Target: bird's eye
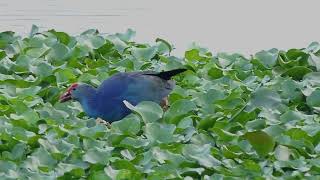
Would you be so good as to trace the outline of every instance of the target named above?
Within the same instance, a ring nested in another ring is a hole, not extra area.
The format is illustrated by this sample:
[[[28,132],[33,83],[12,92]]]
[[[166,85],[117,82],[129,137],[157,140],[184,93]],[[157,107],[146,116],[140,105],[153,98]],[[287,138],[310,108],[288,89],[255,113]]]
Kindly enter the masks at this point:
[[[72,91],[76,90],[76,88],[72,88]]]

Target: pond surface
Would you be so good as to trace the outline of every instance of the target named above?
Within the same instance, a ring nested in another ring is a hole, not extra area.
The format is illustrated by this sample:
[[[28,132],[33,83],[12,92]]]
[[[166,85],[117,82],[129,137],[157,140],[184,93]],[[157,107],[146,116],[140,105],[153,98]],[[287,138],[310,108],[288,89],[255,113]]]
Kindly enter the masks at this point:
[[[271,0],[263,2],[257,2],[252,0],[234,1],[227,0],[223,1],[207,0],[200,1],[138,0],[120,0],[114,1],[102,0],[0,0],[0,31],[11,30],[24,35],[28,34],[33,24],[40,26],[41,30],[54,29],[74,34],[78,34],[90,28],[96,28],[101,32],[107,33],[124,32],[128,27],[137,31],[136,40],[142,42],[152,42],[158,37],[169,40],[177,49],[175,54],[180,54],[194,41],[203,46],[208,48],[214,52],[220,51],[239,52],[246,54],[250,54],[260,50],[276,47],[281,49],[306,47],[311,41],[319,41],[320,27],[317,23],[320,15],[316,1],[306,1],[294,2],[285,0],[281,1]]]

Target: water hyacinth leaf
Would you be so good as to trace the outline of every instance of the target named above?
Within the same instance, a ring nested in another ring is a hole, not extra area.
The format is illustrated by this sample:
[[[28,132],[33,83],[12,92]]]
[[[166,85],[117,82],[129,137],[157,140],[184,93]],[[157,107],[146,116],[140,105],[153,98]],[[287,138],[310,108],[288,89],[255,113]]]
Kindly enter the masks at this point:
[[[133,48],[131,49],[132,53],[132,55],[136,58],[140,60],[151,60],[151,58],[152,58],[156,55],[157,51],[157,47],[153,46],[154,47],[140,48]]]
[[[276,63],[278,56],[278,54],[277,50],[273,49],[268,51],[264,51],[264,50],[259,52],[255,54],[255,56],[264,66],[264,67],[268,68],[272,68]]]
[[[210,168],[215,168],[221,164],[221,162],[215,158],[210,154],[210,150],[211,146],[208,144],[201,146],[193,144],[189,144],[185,145],[182,152],[184,156],[186,156],[188,159],[197,161],[199,164],[205,167]]]
[[[211,130],[220,138],[217,139],[225,142],[231,141],[237,139],[238,136],[222,129],[216,128],[212,128]]]
[[[0,50],[0,60],[1,60],[6,57],[6,52],[2,50]]]
[[[276,159],[283,161],[288,161],[291,153],[290,152],[289,148],[285,146],[279,145],[278,145],[275,150],[275,155]]]
[[[137,106],[134,106],[129,103],[131,102],[125,101],[124,100],[124,104],[130,109],[140,115],[145,123],[152,122],[156,121],[162,117],[163,111],[161,107],[157,104],[153,102],[147,102],[149,101],[139,103]]]
[[[125,33],[116,33],[115,36],[116,36],[123,41],[126,42],[130,41],[136,34],[137,33],[133,30],[129,28]]]
[[[109,162],[109,158],[111,158],[111,152],[113,148],[107,147],[103,149],[95,147],[92,147],[94,148],[88,150],[83,156],[83,160],[93,164],[97,164],[98,163],[103,164],[107,164]]]
[[[39,32],[39,27],[35,25],[34,26],[33,24],[30,32],[29,37],[32,37]]]
[[[18,71],[22,72],[27,71],[29,71],[30,63],[31,65],[33,61],[32,58],[29,57],[25,55],[22,55],[18,57],[16,61],[16,66],[15,70]]]
[[[167,150],[163,150],[158,147],[156,147],[152,149],[152,154],[155,159],[160,163],[162,164],[166,162],[166,161],[170,161],[170,164],[172,164],[176,167],[177,167],[182,163],[187,161],[185,157],[179,154],[176,154],[171,152]]]
[[[320,44],[319,43],[314,41],[315,42],[310,43],[309,45],[305,50],[308,52],[314,52],[312,53],[317,52],[320,50]]]
[[[89,177],[89,179],[98,180],[112,180],[111,177],[110,177],[103,171],[94,171]]]
[[[236,61],[240,58],[242,58],[242,56],[238,54],[234,54],[222,53],[218,53],[217,56],[219,65],[223,68],[228,68],[226,67],[230,66]]]
[[[24,88],[16,88],[16,92],[17,94],[21,94],[25,95],[32,96],[36,95],[41,89],[41,87],[37,86],[32,86],[34,87]]]
[[[145,127],[145,134],[148,139],[152,142],[163,143],[169,143],[174,141],[175,139],[173,135],[174,131],[176,127],[174,125],[170,124],[151,123],[147,123]]]
[[[264,129],[264,133],[265,131],[266,133],[274,138],[278,136],[282,135],[282,134],[285,130],[286,129],[279,125],[273,125],[271,126],[270,126]]]
[[[271,109],[280,105],[281,101],[280,95],[276,92],[275,91],[268,88],[259,88],[259,89],[255,91],[252,95],[251,100],[250,100],[248,105],[246,108],[247,111],[251,111],[255,109],[256,108],[264,108]]]
[[[316,69],[319,73],[320,69],[320,58],[317,56],[311,53],[309,58],[308,61],[310,65],[316,67]]]
[[[85,168],[80,166],[79,165],[63,163],[59,163],[57,166],[57,173],[60,177],[61,178],[66,178],[69,176],[65,174],[69,174],[68,173],[72,174],[72,176],[76,177],[80,177],[84,175],[85,173],[83,168]],[[67,176],[64,176],[65,175]]]
[[[188,100],[184,99],[180,100],[179,100],[175,102],[174,102],[165,114],[165,119],[172,121],[170,122],[175,122],[177,118],[179,118],[184,115],[191,111],[196,109],[196,105],[192,102]]]
[[[39,171],[41,169],[45,170],[46,169],[51,170],[49,169],[53,169],[56,166],[57,162],[52,156],[52,155],[43,148],[40,148],[36,150],[35,151],[30,157],[29,155],[28,159],[24,162],[23,166],[30,169],[31,170],[35,171]]]
[[[247,129],[251,131],[256,130],[264,129],[266,125],[266,121],[263,119],[255,119],[257,120],[248,121],[245,126],[246,126]]]
[[[58,84],[67,82],[71,80],[74,80],[76,77],[72,71],[71,69],[60,69],[56,71],[55,74],[57,81]]]
[[[48,55],[47,55],[49,59],[54,62],[55,61],[59,61],[64,60],[69,52],[69,48],[65,45],[60,43],[56,43],[52,48],[51,46],[51,49]]]
[[[41,63],[39,63],[36,67],[32,68],[33,70],[31,71],[40,77],[45,78],[43,77],[47,77],[51,75],[52,75],[53,69],[53,68],[50,64],[43,62]]]
[[[266,133],[262,131],[255,131],[253,132],[249,132],[245,133],[243,137],[247,139],[255,150],[260,156],[264,156],[271,152],[273,150],[275,143],[272,137],[270,136]]]
[[[200,50],[198,49],[192,49],[185,52],[185,58],[190,61],[202,61],[207,60],[207,57],[205,55],[201,54]]]
[[[100,36],[89,36],[88,38],[90,43],[91,44],[89,44],[92,49],[97,49],[101,47],[105,42],[104,38],[103,38]]]
[[[289,61],[300,61],[303,63],[301,64],[305,64],[307,63],[307,59],[309,55],[301,50],[302,49],[289,49],[286,53],[286,57],[287,57]]]
[[[163,54],[163,53],[168,52],[169,54],[172,50],[172,45],[170,43],[163,39],[159,38],[157,38],[156,41],[158,44],[158,51]]]
[[[306,101],[309,106],[314,107],[320,107],[320,89],[315,89],[317,90],[313,91],[311,95],[307,97]]]
[[[288,79],[281,83],[282,88],[281,86],[282,91],[281,96],[284,96],[282,97],[287,98],[293,101],[301,101],[303,97],[303,96],[300,85],[295,81],[291,79]]]
[[[113,35],[109,36],[108,35],[107,40],[111,41],[114,45],[115,48],[121,55],[128,46],[127,44],[116,36],[111,36]]]
[[[49,51],[50,53],[50,49],[46,47],[43,47],[39,48],[33,48],[26,51],[26,55],[27,55],[34,58],[39,58],[45,56]]]
[[[320,86],[320,72],[313,72],[306,74],[303,78],[303,82],[306,83],[310,84],[312,86]]]
[[[140,130],[140,121],[139,117],[136,116],[138,115],[130,115],[120,121],[112,123],[112,129],[116,129],[115,130],[120,132],[124,134],[134,135],[138,133]]]
[[[311,72],[312,72],[312,70],[306,67],[302,66],[297,66],[293,67],[289,69],[281,75],[286,76],[292,77],[295,80],[301,80],[304,76],[305,75]]]
[[[147,139],[140,139],[128,137],[124,138],[120,143],[120,144],[133,147],[136,148],[138,148],[146,146],[150,143],[149,142]]]
[[[63,32],[58,32],[53,29],[51,30],[47,31],[55,35],[59,41],[59,42],[65,44],[63,45],[68,45],[68,44],[70,41],[70,37],[67,33]]]
[[[215,67],[211,68],[208,72],[208,75],[213,79],[217,79],[223,77],[223,71],[217,67]]]

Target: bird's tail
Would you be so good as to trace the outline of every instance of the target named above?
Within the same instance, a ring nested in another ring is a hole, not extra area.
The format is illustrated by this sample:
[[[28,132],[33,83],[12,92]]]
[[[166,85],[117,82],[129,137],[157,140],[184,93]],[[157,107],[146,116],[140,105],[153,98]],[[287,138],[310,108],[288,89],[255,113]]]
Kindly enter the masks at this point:
[[[162,79],[166,80],[170,80],[172,76],[174,76],[187,70],[188,69],[181,68],[180,69],[176,69],[168,71],[166,71],[158,73],[153,74],[153,75],[161,78]]]

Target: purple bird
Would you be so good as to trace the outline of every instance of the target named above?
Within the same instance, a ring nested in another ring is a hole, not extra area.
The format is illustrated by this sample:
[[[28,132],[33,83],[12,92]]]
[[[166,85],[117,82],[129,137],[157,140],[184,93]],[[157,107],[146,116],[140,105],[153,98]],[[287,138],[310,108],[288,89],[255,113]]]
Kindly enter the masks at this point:
[[[143,101],[153,101],[163,106],[167,104],[167,100],[166,99],[168,95],[173,89],[175,85],[174,81],[169,79],[173,76],[186,71],[186,69],[176,69],[171,71],[159,72],[149,71],[137,72],[118,73],[107,79],[97,88],[95,88],[87,84],[72,84],[60,98],[60,102],[65,102],[69,100],[75,100],[79,102],[87,115],[93,118],[100,118],[110,123],[120,120],[132,112],[127,108],[123,102],[125,100],[134,105],[136,105]]]

